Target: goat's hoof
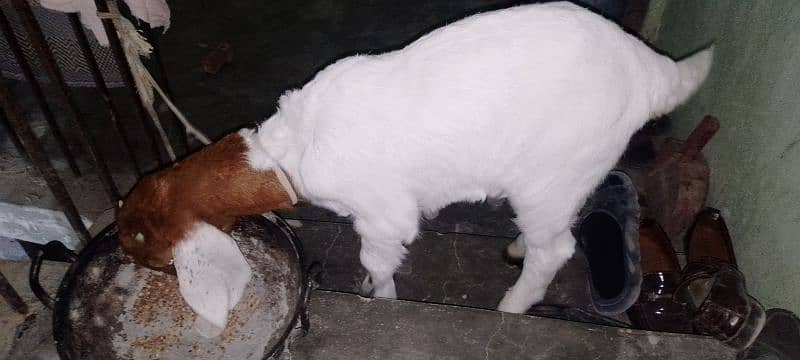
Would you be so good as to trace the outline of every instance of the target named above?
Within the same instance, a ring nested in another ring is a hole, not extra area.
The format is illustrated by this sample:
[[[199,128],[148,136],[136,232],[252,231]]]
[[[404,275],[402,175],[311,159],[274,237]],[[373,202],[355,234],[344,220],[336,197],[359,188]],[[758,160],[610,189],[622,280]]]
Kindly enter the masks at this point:
[[[523,266],[524,261],[524,257],[516,257],[510,254],[507,248],[505,250],[504,248],[502,255],[504,262],[508,265],[513,267],[522,268]]]
[[[374,287],[372,283],[371,279],[369,275],[367,275],[362,282],[359,292],[360,296],[369,298],[373,297],[374,291]]]
[[[424,211],[423,213],[423,217],[427,220],[432,220],[438,217],[439,212],[438,210],[436,211]]]
[[[522,304],[518,301],[510,300],[512,299],[503,298],[497,308],[498,311],[509,313],[513,313],[520,314],[525,313],[530,306],[526,306]]]

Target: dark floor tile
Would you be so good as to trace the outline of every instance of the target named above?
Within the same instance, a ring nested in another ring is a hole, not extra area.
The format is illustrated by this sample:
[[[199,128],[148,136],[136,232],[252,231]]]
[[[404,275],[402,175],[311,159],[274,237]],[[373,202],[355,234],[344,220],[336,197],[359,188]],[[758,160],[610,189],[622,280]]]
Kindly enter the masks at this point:
[[[506,290],[517,280],[520,270],[504,263],[501,256],[503,249],[512,240],[505,238],[460,234],[446,234],[424,231],[418,239],[411,245],[406,259],[395,275],[398,297],[403,299],[495,309]],[[294,222],[296,233],[303,243],[308,262],[319,261],[324,271],[320,286],[324,289],[349,292],[357,292],[365,274],[359,263],[359,239],[349,224],[300,221]],[[543,303],[586,308],[588,301],[586,275],[583,257],[579,252],[558,274],[550,286]]]
[[[455,233],[514,238],[519,232],[513,221],[514,214],[507,202],[503,202],[498,205],[492,205],[488,203],[479,203],[475,204],[463,203],[453,204],[441,210],[435,219],[422,219],[420,225],[422,230],[443,233]],[[339,216],[325,209],[308,204],[301,204],[290,210],[279,211],[280,215],[288,219],[344,223],[352,223],[351,219]]]

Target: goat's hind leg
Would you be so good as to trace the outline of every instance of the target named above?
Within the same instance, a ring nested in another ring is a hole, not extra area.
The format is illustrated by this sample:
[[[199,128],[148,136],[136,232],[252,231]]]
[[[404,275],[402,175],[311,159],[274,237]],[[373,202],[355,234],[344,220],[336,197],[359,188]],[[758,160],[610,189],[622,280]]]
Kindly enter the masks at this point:
[[[515,313],[523,313],[531,306],[544,298],[547,288],[557,272],[574,253],[575,240],[569,230],[565,230],[544,244],[529,245],[524,258],[522,273],[515,284],[506,294],[498,306],[498,310]]]
[[[525,211],[522,207],[516,206],[518,217],[516,221],[523,233],[507,248],[507,254],[518,257],[524,257],[522,273],[514,285],[506,294],[498,306],[498,310],[507,312],[520,313],[527,311],[529,307],[543,299],[548,286],[557,272],[574,253],[575,241],[569,226],[571,215],[570,209],[562,209],[555,211],[539,208],[533,211]]]

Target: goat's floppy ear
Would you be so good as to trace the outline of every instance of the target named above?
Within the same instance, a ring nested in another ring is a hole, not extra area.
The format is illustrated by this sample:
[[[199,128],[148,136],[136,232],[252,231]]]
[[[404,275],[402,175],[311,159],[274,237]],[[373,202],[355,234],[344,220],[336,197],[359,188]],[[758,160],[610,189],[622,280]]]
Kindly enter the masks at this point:
[[[228,235],[208,223],[198,222],[190,231],[187,238],[176,245],[173,250],[174,264],[178,278],[181,295],[197,316],[195,327],[200,334],[210,338],[221,334],[226,325],[229,311],[239,302],[252,275],[250,267],[233,239]]]

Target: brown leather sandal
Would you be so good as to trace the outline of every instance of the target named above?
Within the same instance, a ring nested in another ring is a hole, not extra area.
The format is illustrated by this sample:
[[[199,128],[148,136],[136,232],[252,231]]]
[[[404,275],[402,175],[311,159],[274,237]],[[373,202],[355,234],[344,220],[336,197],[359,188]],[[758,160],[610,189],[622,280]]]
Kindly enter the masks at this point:
[[[644,220],[640,225],[639,239],[641,256],[641,266],[643,274],[643,280],[639,297],[636,303],[629,309],[627,313],[633,325],[637,328],[656,331],[684,333],[691,333],[691,328],[688,310],[685,303],[675,301],[673,295],[681,281],[681,272],[679,263],[670,241],[660,226],[654,220]]]
[[[694,332],[715,337],[730,346],[741,350],[750,346],[762,329],[766,318],[763,306],[756,300],[747,294],[744,276],[737,268],[730,236],[723,218],[717,209],[707,208],[698,215],[689,239],[687,264],[676,297],[678,301],[685,303],[692,313],[691,325]]]

